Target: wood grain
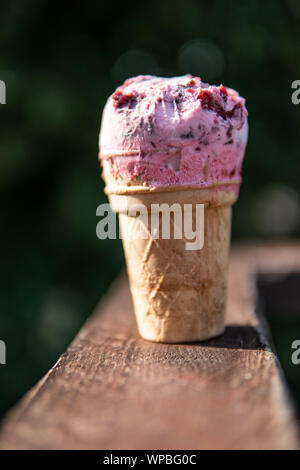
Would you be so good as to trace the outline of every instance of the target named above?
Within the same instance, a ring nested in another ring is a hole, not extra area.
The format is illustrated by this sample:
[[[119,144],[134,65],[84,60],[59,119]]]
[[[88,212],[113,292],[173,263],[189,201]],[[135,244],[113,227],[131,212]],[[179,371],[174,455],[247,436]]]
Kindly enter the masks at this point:
[[[229,274],[229,296],[226,333],[220,337],[203,343],[172,345],[150,343],[140,339],[137,333],[127,281],[125,274],[113,285],[106,299],[99,306],[68,349],[49,372],[5,419],[0,437],[0,448],[5,449],[293,449],[298,448],[298,437],[294,417],[277,359],[270,347],[266,326],[255,314],[255,294],[254,275],[256,271],[300,270],[300,245],[277,245],[268,247],[258,246],[236,248],[232,253]]]

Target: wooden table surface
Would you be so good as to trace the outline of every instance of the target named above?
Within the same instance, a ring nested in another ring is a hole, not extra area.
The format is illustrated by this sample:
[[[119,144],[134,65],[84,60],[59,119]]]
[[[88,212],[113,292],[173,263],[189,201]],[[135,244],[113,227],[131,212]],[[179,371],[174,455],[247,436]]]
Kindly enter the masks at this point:
[[[7,449],[293,449],[300,447],[294,413],[277,359],[271,349],[265,322],[255,314],[255,274],[260,271],[300,271],[300,244],[289,245],[255,246],[236,247],[232,252],[229,273],[229,297],[227,313],[227,329],[223,336],[203,343],[172,345],[151,343],[141,339],[137,333],[127,279],[124,274],[118,279],[67,350],[48,373],[5,418],[0,435],[0,448]]]

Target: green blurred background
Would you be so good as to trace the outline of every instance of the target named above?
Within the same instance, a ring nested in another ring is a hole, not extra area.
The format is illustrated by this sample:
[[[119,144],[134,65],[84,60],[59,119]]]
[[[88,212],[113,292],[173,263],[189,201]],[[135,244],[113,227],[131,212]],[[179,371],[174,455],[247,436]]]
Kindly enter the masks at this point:
[[[222,83],[238,90],[247,100],[250,129],[249,143],[244,166],[244,180],[239,200],[234,209],[233,239],[275,239],[299,236],[300,107],[291,103],[291,82],[300,78],[300,4],[299,0],[231,1],[163,0],[120,2],[60,2],[36,0],[18,1],[0,2],[0,79],[5,81],[7,89],[7,104],[0,106],[1,271],[0,294],[0,338],[7,344],[7,364],[0,366],[0,415],[18,399],[49,369],[74,336],[123,265],[122,247],[120,241],[101,241],[96,238],[96,207],[105,200],[97,157],[97,142],[102,109],[109,94],[127,77],[141,73],[151,73],[168,76],[190,72],[214,83]]]

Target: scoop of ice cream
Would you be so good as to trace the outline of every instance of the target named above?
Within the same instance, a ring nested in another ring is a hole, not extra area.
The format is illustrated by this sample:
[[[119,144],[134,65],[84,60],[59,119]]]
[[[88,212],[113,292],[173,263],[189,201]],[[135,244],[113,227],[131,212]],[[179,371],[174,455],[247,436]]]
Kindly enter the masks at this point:
[[[103,113],[100,137],[100,157],[104,170],[104,176],[106,180],[125,183],[131,185],[139,185],[145,188],[157,188],[173,186],[206,187],[225,185],[229,187],[238,186],[241,180],[241,168],[248,136],[247,113],[244,100],[235,90],[222,86],[211,86],[202,82],[200,78],[187,75],[182,77],[164,78],[149,76],[140,76],[126,80],[122,86],[118,88],[108,100]]]

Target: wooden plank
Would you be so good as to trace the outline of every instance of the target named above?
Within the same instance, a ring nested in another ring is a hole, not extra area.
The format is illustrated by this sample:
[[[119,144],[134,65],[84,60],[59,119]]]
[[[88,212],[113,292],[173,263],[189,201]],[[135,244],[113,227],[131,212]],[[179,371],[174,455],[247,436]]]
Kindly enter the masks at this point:
[[[300,270],[300,245],[258,246],[236,248],[232,253],[229,274],[229,296],[226,333],[222,336],[204,343],[175,345],[155,344],[140,339],[137,333],[127,281],[124,275],[113,285],[105,301],[99,306],[68,349],[49,372],[7,417],[3,424],[0,442],[1,449],[296,449],[299,442],[292,408],[289,401],[277,360],[269,345],[267,330],[254,312],[255,298],[254,275],[257,270]]]

